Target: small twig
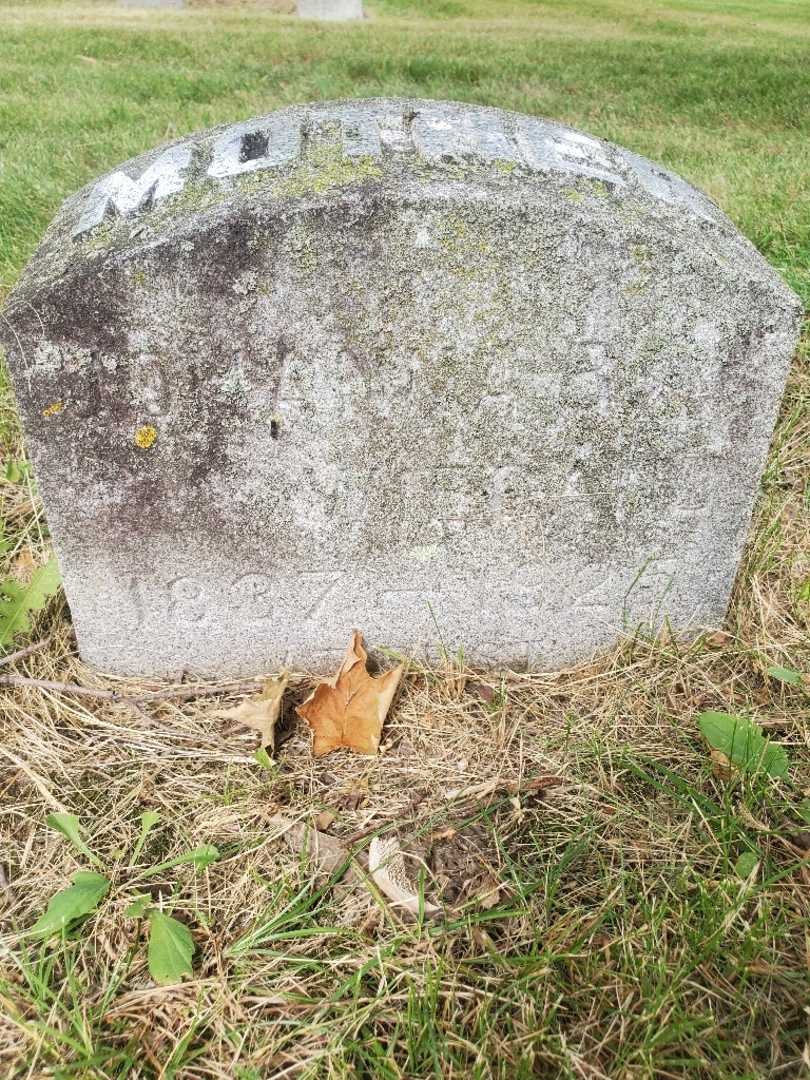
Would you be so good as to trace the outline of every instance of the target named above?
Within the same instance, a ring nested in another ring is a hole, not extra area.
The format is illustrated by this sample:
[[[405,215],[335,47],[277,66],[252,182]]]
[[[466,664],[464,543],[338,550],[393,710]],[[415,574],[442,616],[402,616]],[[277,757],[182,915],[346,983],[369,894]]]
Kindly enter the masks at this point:
[[[114,691],[80,686],[75,684],[10,675],[2,675],[0,679],[0,685],[25,687],[25,686],[84,696],[109,700],[120,700],[119,696]]]
[[[0,666],[8,665],[27,657],[49,645],[51,641],[50,637],[4,656],[0,657]]]
[[[84,687],[77,684],[12,675],[0,675],[0,685],[30,687],[128,704],[138,707],[154,702],[173,699],[184,700],[207,696],[236,693],[247,693],[253,690],[257,691],[262,688],[258,682],[243,682],[210,686],[175,686],[136,697],[120,692],[98,688]]]
[[[175,686],[152,692],[136,698],[130,697],[120,697],[119,700],[128,702],[139,706],[162,700],[181,700],[192,699],[196,697],[213,696],[225,694],[247,693],[261,690],[261,683],[254,681],[208,686]]]

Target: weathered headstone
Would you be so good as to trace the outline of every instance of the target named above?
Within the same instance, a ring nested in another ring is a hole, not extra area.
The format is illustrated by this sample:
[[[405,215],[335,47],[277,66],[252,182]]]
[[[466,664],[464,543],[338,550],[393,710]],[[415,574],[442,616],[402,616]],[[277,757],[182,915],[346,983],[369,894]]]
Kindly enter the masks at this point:
[[[341,21],[359,19],[364,17],[362,0],[298,0],[297,7],[298,14],[300,18],[326,21]]]
[[[378,100],[302,106],[181,140],[128,163],[68,199],[8,302],[2,333],[83,656],[104,668],[125,672],[240,671],[289,663],[328,669],[341,654],[355,625],[373,642],[414,653],[463,648],[471,662],[556,665],[587,655],[641,621],[685,630],[723,618],[796,337],[800,310],[796,297],[712,202],[674,175],[627,151],[559,125],[494,109],[421,101]]]

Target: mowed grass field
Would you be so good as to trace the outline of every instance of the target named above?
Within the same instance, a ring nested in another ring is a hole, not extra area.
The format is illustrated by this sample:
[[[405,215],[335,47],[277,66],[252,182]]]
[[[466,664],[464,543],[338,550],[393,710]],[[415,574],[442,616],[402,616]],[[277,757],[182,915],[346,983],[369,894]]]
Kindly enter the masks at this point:
[[[306,25],[270,14],[273,8],[222,4],[169,14],[77,4],[8,6],[0,3],[0,151],[4,163],[0,191],[0,285],[9,287],[64,196],[129,156],[183,133],[304,100],[398,94],[478,102],[554,117],[663,162],[709,193],[810,303],[810,11],[806,0],[748,0],[739,3],[569,0],[379,0],[363,25]]]
[[[216,695],[137,703],[155,684],[107,678],[80,664],[64,602],[56,597],[13,646],[48,642],[0,672],[100,691],[96,699],[38,686],[0,686],[0,1076],[82,1078],[439,1078],[795,1078],[810,1073],[810,337],[797,353],[729,617],[690,644],[635,634],[592,663],[554,674],[475,673],[454,657],[439,669],[411,668],[385,727],[381,757],[363,760],[343,752],[315,761],[300,724],[272,762],[254,759],[255,737],[238,734],[220,713],[244,700],[244,691],[223,684]],[[363,24],[319,26],[290,18],[283,4],[194,4],[179,12],[136,11],[105,4],[0,2],[0,297],[10,289],[63,197],[120,161],[179,134],[304,100],[396,94],[480,102],[553,117],[658,159],[709,193],[810,305],[810,6],[806,0],[582,0],[376,0]],[[277,813],[326,828],[364,857],[371,829],[398,836],[426,893],[444,905],[440,920],[407,919],[359,880],[337,882],[279,836]],[[10,390],[0,387],[0,579],[23,583],[49,555],[48,529],[25,458]],[[782,779],[717,766],[700,737],[700,711],[723,710],[754,719],[789,756]],[[193,933],[194,975],[179,986],[157,987],[148,976],[144,920],[126,914],[132,898],[145,893]],[[77,871],[94,869],[113,883],[96,915],[44,945],[25,933]],[[46,824],[48,814],[77,814],[92,858]],[[293,673],[292,702],[301,701],[314,683],[305,673]],[[560,779],[540,797],[529,788],[538,774]],[[141,845],[141,815],[161,815]],[[218,860],[184,856],[213,843]],[[136,705],[102,696],[118,689]]]

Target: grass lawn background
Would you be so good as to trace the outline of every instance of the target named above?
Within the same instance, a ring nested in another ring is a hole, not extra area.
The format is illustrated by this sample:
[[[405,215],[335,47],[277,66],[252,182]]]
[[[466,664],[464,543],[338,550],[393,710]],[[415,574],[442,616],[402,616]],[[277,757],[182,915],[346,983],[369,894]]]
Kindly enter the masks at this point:
[[[264,6],[210,7],[165,13],[76,4],[0,6],[0,285],[10,286],[63,198],[98,174],[160,142],[212,124],[249,117],[292,102],[345,97],[411,95],[483,103],[551,117],[604,137],[666,164],[709,193],[810,304],[810,8],[805,0],[752,0],[748,3],[674,2],[494,2],[490,0],[381,0],[365,24],[319,25],[271,15]],[[444,17],[426,21],[429,11]]]
[[[251,744],[227,731],[211,700],[135,709],[28,688],[0,687],[0,1075],[11,1077],[391,1077],[725,1078],[795,1077],[810,1067],[808,1044],[810,869],[803,854],[801,805],[810,793],[810,688],[769,677],[772,664],[810,673],[810,340],[796,358],[765,476],[753,533],[726,627],[686,647],[665,639],[626,641],[609,656],[562,674],[489,677],[491,696],[457,665],[412,673],[386,727],[385,754],[370,762],[339,754],[314,764],[300,730],[268,771],[255,764]],[[376,0],[363,24],[318,26],[283,15],[284,4],[194,4],[180,12],[140,11],[93,3],[0,2],[0,297],[10,289],[63,197],[120,161],[184,133],[305,100],[398,94],[477,102],[548,116],[610,139],[665,164],[710,194],[810,305],[810,6],[806,0],[534,2],[523,0]],[[558,772],[566,782],[543,802],[502,800],[484,807],[472,836],[503,888],[493,909],[471,900],[436,927],[407,924],[363,890],[328,889],[301,858],[277,843],[268,821],[279,808],[295,817],[333,807],[338,836],[387,820],[410,843],[454,823],[447,789],[529,777],[538,771]],[[155,880],[155,896],[195,933],[195,979],[177,988],[155,989],[146,974],[142,926],[123,917],[140,814],[153,808],[164,816],[141,853],[145,867],[204,843],[217,843],[224,857],[204,870],[188,865]],[[11,395],[1,384],[0,418],[0,577],[24,577],[48,552],[48,531],[24,459]],[[112,899],[86,927],[43,949],[23,936],[51,896],[88,862],[44,822],[55,809],[77,813],[115,885]],[[701,708],[754,716],[791,756],[789,780],[714,775],[695,720]],[[14,673],[105,688],[116,686],[76,660],[64,605],[57,601],[36,620],[31,640],[50,635],[50,646],[13,666]],[[419,830],[402,817],[416,794],[423,800]],[[757,859],[749,877],[734,869],[745,853]],[[345,790],[360,784],[360,806],[345,806]],[[312,685],[303,675],[294,681],[297,700]]]

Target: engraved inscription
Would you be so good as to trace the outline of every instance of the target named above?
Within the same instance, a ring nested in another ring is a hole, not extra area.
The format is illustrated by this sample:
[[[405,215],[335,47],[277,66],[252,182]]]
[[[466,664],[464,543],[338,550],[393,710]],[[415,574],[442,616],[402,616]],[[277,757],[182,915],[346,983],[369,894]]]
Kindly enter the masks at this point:
[[[202,579],[190,576],[179,577],[166,584],[166,608],[169,618],[180,624],[190,624],[201,625],[208,621],[217,610],[225,607],[249,623],[269,619],[273,613],[275,581],[267,575],[250,573],[239,576],[231,582],[213,582],[208,584]],[[144,621],[142,584],[134,578],[129,583],[128,592],[137,615],[139,625]]]
[[[300,575],[302,580],[311,590],[311,602],[304,613],[303,618],[309,620],[317,618],[323,611],[328,599],[336,593],[341,580],[344,576],[345,571],[323,572],[305,572]]]
[[[579,132],[568,130],[530,119],[522,119],[518,126],[517,145],[529,167],[540,171],[554,169],[576,173],[619,184],[625,183],[619,158],[614,159],[598,140]]]
[[[202,584],[196,579],[189,577],[179,577],[168,584],[168,594],[169,598],[168,609],[169,617],[179,623],[199,624],[207,621],[210,615],[209,602]]]
[[[264,170],[284,170],[295,166],[306,156],[308,144],[328,139],[347,160],[398,155],[414,156],[431,165],[519,166],[534,172],[566,172],[624,186],[631,180],[665,202],[686,204],[710,221],[717,218],[710,203],[681,180],[633,154],[619,150],[592,137],[548,122],[526,117],[495,116],[492,112],[466,107],[463,111],[434,103],[420,103],[420,107],[402,112],[393,101],[387,109],[346,105],[319,108],[261,117],[229,126],[214,139],[204,177],[210,180],[224,180]],[[188,142],[167,150],[135,178],[119,170],[95,184],[83,207],[72,235],[80,237],[98,226],[108,215],[124,217],[154,206],[168,196],[182,191],[191,177],[192,157],[203,150]]]
[[[418,115],[413,121],[412,132],[416,148],[425,160],[435,163],[450,163],[470,161],[522,163],[522,158],[513,140],[500,123],[485,115],[480,117],[472,115],[453,120],[434,117],[427,111]]]
[[[168,149],[135,180],[122,172],[115,172],[98,183],[93,189],[86,202],[82,213],[73,231],[73,236],[78,237],[100,225],[109,212],[125,217],[139,210],[153,206],[170,195],[180,192],[185,185],[185,173],[191,161],[192,151],[190,146],[182,145]]]
[[[272,613],[272,581],[268,576],[261,574],[247,574],[235,579],[231,591],[233,604],[236,610],[245,618],[249,620],[261,620],[269,618]]]
[[[225,130],[215,143],[208,175],[213,178],[221,179],[265,169],[281,167],[298,161],[301,151],[302,124],[277,117],[268,117],[235,125]]]

